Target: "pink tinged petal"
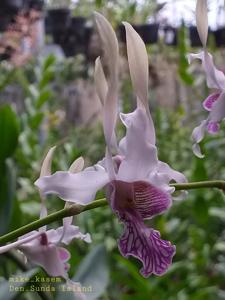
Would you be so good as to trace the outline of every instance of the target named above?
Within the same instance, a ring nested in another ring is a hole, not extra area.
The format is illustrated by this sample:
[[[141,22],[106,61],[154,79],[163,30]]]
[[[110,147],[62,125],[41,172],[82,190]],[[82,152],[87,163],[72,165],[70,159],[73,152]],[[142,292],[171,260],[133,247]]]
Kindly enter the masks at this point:
[[[126,213],[121,219],[124,222],[125,226],[124,232],[119,241],[119,249],[122,255],[126,257],[133,256],[137,258],[142,262],[143,266],[140,272],[144,277],[148,277],[152,274],[159,275],[163,275],[168,269],[172,262],[172,259],[177,249],[168,241],[160,239],[160,233],[150,228],[147,228],[144,223],[139,220],[131,214]]]
[[[196,20],[197,28],[199,35],[201,41],[203,45],[203,47],[206,47],[208,32],[208,26],[207,7],[207,0],[197,0],[196,9]]]
[[[77,203],[83,205],[89,203],[95,198],[96,192],[107,184],[109,180],[107,172],[102,168],[90,169],[90,168],[75,174],[68,172],[57,172],[51,176],[43,177],[37,180],[35,183],[41,191],[45,194],[55,194],[59,196],[63,200]]]
[[[68,261],[69,260],[71,256],[69,251],[66,249],[62,247],[58,247],[58,253],[60,260],[64,262],[64,263]]]
[[[68,277],[64,267],[64,263],[60,258],[58,248],[55,244],[41,245],[40,243],[37,239],[36,243],[24,244],[19,248],[26,256],[31,262],[44,268],[48,275],[53,276],[61,276],[64,278]]]
[[[106,99],[108,88],[108,86],[103,69],[101,62],[100,57],[98,57],[95,62],[95,71],[94,76],[96,91],[100,101],[102,105],[103,107]]]
[[[149,134],[151,130],[146,112],[143,109],[139,108],[132,113],[128,114],[121,114],[121,119],[127,129],[126,136],[124,142],[124,154],[125,158],[121,162],[117,176],[118,180],[128,181],[132,181],[143,180],[147,179],[148,175],[157,165],[158,161],[157,154],[157,150],[155,146],[150,143],[149,138]]]
[[[203,107],[208,111],[211,111],[213,105],[218,99],[220,95],[220,93],[214,93],[212,94],[211,94],[205,99],[203,103]]]
[[[119,53],[119,48],[118,43],[115,32],[108,21],[100,14],[95,12],[95,21],[100,38],[102,48],[104,55],[102,59],[104,63],[108,68],[109,73],[108,80],[108,88],[103,110],[104,112],[103,121],[104,133],[108,149],[106,159],[107,157],[109,168],[108,166],[110,178],[115,177],[115,173],[113,170],[113,165],[111,157],[111,147],[113,143],[113,138],[115,141],[114,129],[116,124],[117,116],[117,111],[118,99],[117,101],[118,93],[118,75]]]
[[[175,190],[175,188],[168,185],[171,180],[167,173],[158,173],[160,172],[153,170],[155,171],[151,172],[150,173],[148,176],[147,181],[154,186],[158,186],[156,187],[170,194],[172,194]]]
[[[204,158],[204,156],[206,155],[202,154],[201,149],[199,145],[199,144],[196,143],[192,145],[192,150],[195,155],[199,158]]]
[[[209,122],[207,126],[207,131],[211,134],[217,134],[220,128],[220,124],[216,122]]]
[[[215,104],[214,104],[210,113],[209,116],[210,121],[211,121],[216,123],[222,121],[225,117],[225,92],[221,93]]]
[[[138,107],[144,107],[146,110],[148,116],[151,129],[149,133],[149,139],[153,145],[155,142],[155,131],[153,122],[150,113],[148,103],[148,80],[149,76],[148,69],[148,57],[145,45],[142,39],[130,24],[126,22],[123,22],[126,31],[127,49],[128,60],[130,72],[132,83],[135,93],[137,96],[137,101]]]

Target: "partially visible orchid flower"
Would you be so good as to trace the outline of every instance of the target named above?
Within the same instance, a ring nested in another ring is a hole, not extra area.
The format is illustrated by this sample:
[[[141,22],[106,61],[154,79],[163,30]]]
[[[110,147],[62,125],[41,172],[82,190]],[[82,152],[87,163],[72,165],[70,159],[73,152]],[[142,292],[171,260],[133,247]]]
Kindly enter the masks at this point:
[[[120,114],[120,118],[126,129],[126,136],[120,141],[119,146],[115,145],[116,140],[114,131],[117,117],[117,99],[118,81],[117,77],[118,69],[118,44],[115,33],[106,19],[100,13],[95,13],[95,19],[103,50],[103,57],[96,59],[95,76],[96,89],[103,106],[104,119],[103,124],[106,143],[106,157],[94,166],[85,169],[81,172],[74,174],[67,172],[57,172],[51,176],[39,178],[35,183],[44,194],[53,193],[65,200],[85,205],[94,200],[97,190],[106,187],[108,201],[112,209],[124,224],[124,232],[120,238],[118,244],[121,254],[126,257],[133,256],[137,258],[142,262],[143,266],[140,272],[145,278],[152,274],[161,275],[165,273],[170,265],[175,252],[175,247],[169,241],[161,240],[159,232],[145,225],[144,220],[151,219],[156,215],[164,213],[173,204],[171,195],[175,190],[168,185],[172,180],[178,182],[187,182],[184,175],[170,168],[170,166],[158,160],[155,142],[155,131],[148,105],[148,58],[144,43],[129,23],[124,23],[126,31],[128,60],[132,83],[137,99],[137,107],[134,112],[127,114]],[[107,68],[108,74],[107,79],[104,73],[102,65],[102,60]],[[117,155],[112,156],[114,149],[118,149]]]
[[[91,239],[89,234],[82,234],[78,226],[72,225],[72,217],[68,217],[63,220],[63,226],[56,229],[47,230],[46,226],[43,227],[36,231],[31,232],[19,238],[16,242],[0,247],[0,254],[1,254],[12,249],[17,249],[21,251],[29,261],[44,268],[48,275],[53,276],[60,276],[66,280],[67,284],[76,286],[79,291],[79,283],[73,282],[68,278],[68,271],[70,267],[68,261],[70,258],[70,254],[68,250],[61,245],[69,245],[73,239],[81,239],[90,244]],[[51,175],[51,166],[53,154],[56,147],[52,147],[48,152],[43,162],[41,170],[40,177]],[[83,167],[83,158],[79,158],[70,166],[70,172],[75,172],[80,171]],[[40,218],[47,217],[47,209],[45,203],[45,197],[40,190],[41,201],[42,199],[41,206]],[[84,299],[84,297],[80,294],[78,299]]]
[[[201,60],[206,75],[206,79],[208,87],[216,90],[205,99],[203,103],[203,107],[209,112],[208,118],[202,121],[200,125],[194,129],[192,134],[192,138],[194,142],[193,149],[194,154],[200,158],[204,157],[199,146],[199,144],[203,139],[206,131],[211,134],[216,134],[219,130],[220,126],[220,122],[225,118],[225,76],[223,72],[217,69],[214,64],[212,56],[208,52],[206,46],[207,42],[208,30],[207,7],[207,0],[197,0],[196,13],[196,20],[199,36],[203,46],[203,51],[197,54],[189,54],[189,60],[190,64],[196,58]]]

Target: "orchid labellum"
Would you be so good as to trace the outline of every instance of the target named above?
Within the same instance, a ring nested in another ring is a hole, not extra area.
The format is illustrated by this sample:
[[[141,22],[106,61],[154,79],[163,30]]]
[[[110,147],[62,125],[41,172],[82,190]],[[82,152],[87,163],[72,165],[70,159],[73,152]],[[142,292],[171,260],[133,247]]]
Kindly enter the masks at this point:
[[[152,218],[167,211],[172,203],[172,194],[175,190],[168,185],[172,180],[176,182],[186,182],[184,175],[174,170],[167,164],[158,160],[155,142],[155,131],[148,105],[148,58],[144,43],[130,24],[124,23],[126,31],[128,61],[133,88],[137,98],[137,106],[134,112],[126,114],[121,113],[120,118],[126,129],[126,136],[117,144],[115,130],[117,118],[118,86],[118,73],[119,57],[118,42],[114,31],[109,23],[102,15],[95,13],[95,20],[104,55],[96,60],[95,75],[96,90],[103,105],[103,123],[106,146],[105,158],[95,165],[75,174],[70,172],[57,172],[50,176],[41,177],[35,183],[44,195],[51,193],[57,194],[61,199],[84,205],[94,200],[97,191],[105,186],[108,201],[113,211],[124,225],[124,231],[118,242],[120,252],[124,257],[133,256],[142,262],[141,274],[146,277],[152,274],[161,275],[165,273],[170,265],[175,252],[175,247],[168,241],[161,239],[159,232],[145,225],[144,220]],[[107,67],[108,72],[106,77],[103,69],[103,65]]]
[[[206,79],[208,87],[215,90],[215,91],[206,98],[203,103],[203,107],[209,112],[208,118],[202,121],[200,125],[193,130],[192,136],[194,143],[193,148],[193,152],[200,158],[205,157],[202,153],[198,144],[203,140],[206,131],[211,134],[216,134],[219,130],[220,126],[220,122],[225,118],[225,76],[223,72],[217,69],[214,64],[212,56],[208,52],[206,47],[208,32],[207,5],[207,0],[198,0],[196,8],[196,20],[199,36],[203,46],[203,51],[197,54],[189,54],[189,62],[191,62],[195,59],[200,59],[206,75]]]

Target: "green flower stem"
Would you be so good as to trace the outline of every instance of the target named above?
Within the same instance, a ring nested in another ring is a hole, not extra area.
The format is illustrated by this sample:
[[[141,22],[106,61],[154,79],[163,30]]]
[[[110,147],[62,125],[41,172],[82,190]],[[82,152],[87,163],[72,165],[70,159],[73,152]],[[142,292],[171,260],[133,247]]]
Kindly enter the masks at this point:
[[[89,204],[85,206],[75,204],[58,211],[47,216],[41,219],[39,219],[33,222],[23,226],[11,232],[0,237],[0,244],[4,244],[13,240],[17,238],[34,230],[36,230],[41,227],[62,219],[66,217],[77,215],[84,211],[93,209],[99,207],[106,206],[107,202],[105,198],[103,199],[96,200]]]
[[[41,219],[35,221],[13,231],[0,237],[0,244],[4,244],[8,242],[12,241],[17,238],[34,230],[36,230],[41,227],[62,219],[66,217],[77,215],[85,211],[94,209],[100,207],[107,206],[108,204],[107,200],[105,198],[96,200],[89,204],[85,206],[75,204],[58,211],[47,216]],[[170,184],[170,186],[175,187],[175,191],[181,190],[185,190],[205,188],[217,188],[225,191],[225,181],[221,180],[215,180],[211,181],[196,182],[177,184],[179,183]]]
[[[222,190],[225,191],[225,181],[221,180],[214,180],[210,181],[206,181],[194,182],[178,184],[177,183],[171,184],[169,185],[175,187],[176,191],[181,190],[199,189],[202,188],[217,188]]]

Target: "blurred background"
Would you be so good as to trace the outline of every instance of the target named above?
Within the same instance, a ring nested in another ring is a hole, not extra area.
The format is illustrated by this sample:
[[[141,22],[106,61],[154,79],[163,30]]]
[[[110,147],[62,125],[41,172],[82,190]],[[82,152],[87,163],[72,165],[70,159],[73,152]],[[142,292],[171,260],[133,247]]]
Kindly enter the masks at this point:
[[[58,145],[53,162],[53,170],[67,170],[70,164],[81,155],[85,158],[85,166],[95,163],[104,156],[105,146],[101,121],[101,106],[97,98],[93,81],[94,61],[101,53],[100,44],[93,23],[93,11],[101,12],[113,25],[120,43],[120,111],[129,112],[135,108],[135,96],[132,91],[126,56],[125,33],[121,22],[125,20],[131,23],[145,42],[149,56],[149,103],[155,124],[160,159],[186,175],[189,181],[224,179],[225,173],[224,138],[224,125],[218,135],[206,137],[202,145],[206,158],[201,160],[193,156],[192,149],[191,132],[207,114],[202,108],[202,102],[209,93],[201,65],[197,62],[189,66],[186,57],[187,53],[201,51],[201,44],[196,30],[195,15],[196,1],[171,0],[131,1],[120,0],[116,1],[94,0],[75,1],[65,0],[1,0],[0,5],[0,209],[0,235],[39,218],[40,202],[38,192],[33,183],[38,178],[43,158],[51,146]],[[174,202],[173,207],[165,214],[147,222],[161,232],[162,238],[169,240],[178,247],[172,266],[164,276],[145,279],[139,275],[140,264],[137,260],[122,258],[117,247],[117,240],[122,231],[122,226],[108,207],[88,211],[75,218],[75,222],[83,231],[91,234],[93,242],[89,245],[77,240],[70,245],[71,257],[70,277],[81,282],[85,286],[92,286],[93,293],[88,294],[88,299],[112,300],[122,299],[149,300],[206,300],[225,299],[225,205],[224,196],[219,190],[204,190],[190,191],[186,200]],[[43,283],[35,283],[37,292],[9,291],[9,280],[13,275],[28,278],[47,276],[44,271],[24,263],[23,257],[18,252],[11,252],[0,256],[0,299],[25,299],[30,300],[47,299],[72,299],[69,293],[42,291]],[[219,69],[225,70],[225,10],[224,1],[208,1],[209,15],[209,32],[208,47]],[[47,202],[50,213],[63,208],[64,202],[51,195]],[[124,127],[118,122],[118,139],[124,135]],[[15,285],[25,289],[28,283],[18,281]],[[97,198],[104,197],[104,193],[99,191]]]

